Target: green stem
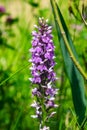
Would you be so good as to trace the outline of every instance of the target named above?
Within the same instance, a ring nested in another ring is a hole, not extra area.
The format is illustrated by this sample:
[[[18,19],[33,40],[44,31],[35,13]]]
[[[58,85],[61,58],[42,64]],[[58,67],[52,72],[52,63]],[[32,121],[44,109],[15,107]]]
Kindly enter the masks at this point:
[[[64,40],[64,42],[70,55],[70,57],[79,71],[85,79],[86,80],[87,80],[87,76],[84,71],[83,69],[78,62],[74,56],[70,47],[66,39],[65,35],[62,35],[62,36]]]
[[[79,8],[77,6],[76,10],[77,8],[77,11],[79,14],[85,26],[86,27],[87,27],[87,23],[84,18],[80,12]]]
[[[56,20],[59,24],[61,32],[62,32],[62,36],[66,47],[70,56],[70,57],[77,68],[84,78],[86,80],[87,80],[87,76],[83,69],[78,62],[73,54],[73,53],[69,45],[64,31],[61,23],[58,17],[57,12],[57,8],[54,3],[56,1],[54,0],[54,2],[53,3],[56,15]]]
[[[63,17],[60,10],[59,7],[55,1],[55,0],[50,0],[52,6],[52,11],[53,11],[54,19],[55,19],[55,25],[56,25],[57,33],[58,34],[59,42],[60,42],[61,51],[62,51],[63,59],[64,59],[64,63],[65,63],[65,69],[66,69],[66,73],[70,82],[70,85],[71,85],[72,99],[73,99],[74,108],[75,108],[76,116],[77,117],[77,120],[80,126],[86,125],[85,124],[83,124],[83,122],[86,117],[86,106],[87,106],[87,103],[85,98],[85,91],[84,91],[84,80],[83,80],[83,77],[82,74],[85,75],[84,77],[87,79],[86,77],[86,74],[84,73],[81,74],[81,72],[79,71],[79,69],[78,69],[79,67],[77,68],[78,65],[78,62],[77,61],[78,61],[78,56],[76,52],[70,35],[64,19]],[[77,60],[74,61],[73,63],[73,60],[72,60],[73,59],[73,56],[75,56],[75,57]],[[62,34],[61,30],[64,30],[65,32],[64,32],[64,35]],[[69,44],[69,48],[67,49],[67,43]],[[75,63],[74,63],[76,61],[77,64],[77,66],[75,65]],[[68,49],[71,49],[68,51]],[[82,72],[84,72],[83,69]],[[73,53],[74,55],[72,55]],[[68,41],[68,42],[65,41]],[[66,45],[65,42],[66,42]],[[71,50],[73,50],[71,51]],[[61,29],[60,28],[61,28]],[[66,37],[65,37],[66,36]],[[85,123],[85,122],[84,122]],[[83,125],[82,124],[83,124]]]

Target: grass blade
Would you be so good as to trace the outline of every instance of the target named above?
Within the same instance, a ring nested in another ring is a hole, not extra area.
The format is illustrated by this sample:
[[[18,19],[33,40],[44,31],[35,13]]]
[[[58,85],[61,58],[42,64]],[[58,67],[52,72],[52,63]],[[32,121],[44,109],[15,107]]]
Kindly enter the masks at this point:
[[[67,27],[65,23],[64,19],[60,11],[58,6],[55,1],[56,0],[50,0],[52,7],[53,12],[56,26],[58,36],[61,48],[64,60],[67,76],[68,76],[71,86],[73,101],[75,109],[76,115],[77,115],[78,123],[81,125],[85,117],[86,109],[86,102],[84,88],[84,81],[82,76],[75,65],[70,57],[69,52],[68,53],[67,48],[65,44],[66,40],[65,42],[62,32],[65,32],[64,36],[65,35],[69,45],[77,61],[78,61],[78,56],[76,52],[72,41]]]
[[[30,65],[30,63],[27,64],[23,66],[10,76],[4,80],[0,83],[0,87],[2,85],[7,81],[13,77],[18,73]]]

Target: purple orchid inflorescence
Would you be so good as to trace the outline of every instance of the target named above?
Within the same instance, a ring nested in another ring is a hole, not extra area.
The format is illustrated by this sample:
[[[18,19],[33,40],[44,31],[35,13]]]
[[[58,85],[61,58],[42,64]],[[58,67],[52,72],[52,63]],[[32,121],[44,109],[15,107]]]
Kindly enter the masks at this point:
[[[49,127],[45,126],[45,122],[57,112],[52,111],[52,108],[54,108],[58,106],[59,105],[55,104],[55,96],[57,93],[58,89],[55,88],[53,84],[56,79],[57,79],[54,70],[55,63],[54,58],[55,58],[54,53],[54,47],[55,49],[53,42],[53,37],[51,33],[52,33],[52,26],[49,26],[46,19],[45,21],[44,18],[39,18],[39,26],[35,25],[35,27],[37,31],[33,31],[32,34],[33,37],[32,42],[32,49],[31,47],[30,51],[32,54],[32,58],[28,61],[32,62],[32,67],[30,68],[32,72],[32,78],[28,78],[31,80],[32,84],[36,84],[33,86],[37,86],[32,89],[32,94],[35,98],[36,96],[36,101],[33,102],[31,106],[36,109],[36,114],[31,116],[34,118],[38,118],[40,121],[40,130],[49,130]]]

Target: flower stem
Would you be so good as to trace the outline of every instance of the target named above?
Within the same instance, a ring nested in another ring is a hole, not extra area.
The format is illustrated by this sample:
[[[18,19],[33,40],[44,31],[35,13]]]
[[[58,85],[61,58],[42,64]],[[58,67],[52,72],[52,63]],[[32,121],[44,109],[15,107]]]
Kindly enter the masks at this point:
[[[56,20],[59,24],[62,35],[64,42],[70,56],[70,57],[79,71],[81,73],[85,80],[87,80],[87,76],[83,69],[76,59],[69,45],[64,31],[60,21],[58,17],[58,15],[57,15],[56,16]],[[56,7],[54,3],[55,1],[56,0],[52,1],[55,11],[56,14],[57,14],[57,7]],[[62,32],[63,32],[63,33],[62,34]]]

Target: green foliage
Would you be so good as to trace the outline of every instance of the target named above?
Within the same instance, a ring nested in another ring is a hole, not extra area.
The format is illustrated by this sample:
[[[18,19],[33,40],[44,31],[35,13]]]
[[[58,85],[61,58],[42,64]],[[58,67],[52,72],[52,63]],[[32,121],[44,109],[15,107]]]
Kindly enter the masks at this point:
[[[72,41],[66,25],[62,15],[57,4],[56,3],[51,1],[52,6],[55,20],[57,31],[60,43],[60,44],[62,51],[65,64],[66,71],[70,82],[71,83],[71,87],[72,91],[73,101],[74,105],[78,120],[79,124],[81,125],[84,120],[85,120],[86,108],[85,92],[84,91],[84,82],[82,77],[76,66],[73,62],[67,49],[63,36],[62,31],[64,30],[67,40],[70,47],[71,47],[72,51],[75,56],[78,62],[78,58],[76,52],[74,48],[73,43]],[[63,30],[61,31],[58,21],[58,19],[60,20],[63,27]],[[57,9],[57,14],[56,12]],[[58,18],[57,16],[58,14]]]
[[[2,0],[0,1],[1,5],[6,5],[7,14],[2,16],[0,19],[0,31],[1,29],[0,38],[0,130],[38,130],[38,125],[39,127],[38,120],[36,119],[32,119],[29,115],[34,114],[34,110],[30,106],[32,102],[31,89],[32,85],[28,80],[28,78],[32,76],[31,75],[29,68],[31,65],[28,61],[31,56],[30,52],[29,54],[29,50],[31,47],[31,33],[33,29],[33,25],[37,23],[38,17],[44,17],[49,20],[49,24],[53,26],[54,43],[56,47],[55,50],[56,59],[57,65],[55,66],[55,70],[59,79],[56,83],[55,85],[59,88],[59,92],[58,94],[57,101],[59,105],[57,112],[57,114],[48,122],[49,126],[50,124],[51,130],[68,130],[70,129],[75,130],[79,130],[79,128],[77,124],[77,119],[72,101],[72,95],[70,85],[67,77],[65,71],[64,63],[63,58],[61,54],[61,50],[57,40],[57,36],[56,29],[55,27],[51,9],[50,6],[50,1],[34,0],[21,0],[17,1],[13,0]],[[68,13],[68,2],[66,2],[66,7],[65,4],[65,0],[63,0],[58,2],[63,15],[65,20],[67,24],[73,40],[75,44],[76,49],[78,53],[80,62],[83,67],[84,67],[85,71],[87,71],[87,58],[86,53],[87,49],[87,45],[86,43],[87,39],[86,35],[87,31],[81,20],[80,15],[77,16],[77,12],[76,9],[73,3],[73,10],[75,14],[78,18],[74,17]],[[11,17],[12,15],[13,21],[11,25],[5,24],[6,19],[9,13]],[[79,31],[77,27],[78,26],[72,27],[74,26],[72,25],[78,25],[82,27]],[[73,63],[68,56],[69,61],[67,60],[71,64]],[[76,92],[77,86],[75,83],[76,87],[72,90]],[[78,83],[76,79],[74,79],[73,84],[76,82]],[[87,125],[85,122],[85,130],[86,130]],[[71,73],[69,70],[69,75],[71,78]],[[79,79],[80,78],[83,82],[83,80],[80,75]],[[83,92],[83,88],[81,87],[82,90],[79,92]],[[77,20],[80,18],[80,21]],[[64,53],[65,55],[66,57],[66,53]],[[80,73],[78,72],[76,71],[76,73]],[[77,1],[76,4],[78,4]],[[68,31],[67,34],[68,36]],[[72,82],[72,77],[71,80]],[[86,94],[87,96],[87,91]]]
[[[34,7],[38,7],[39,5],[40,4],[30,1],[29,0],[29,4]]]

